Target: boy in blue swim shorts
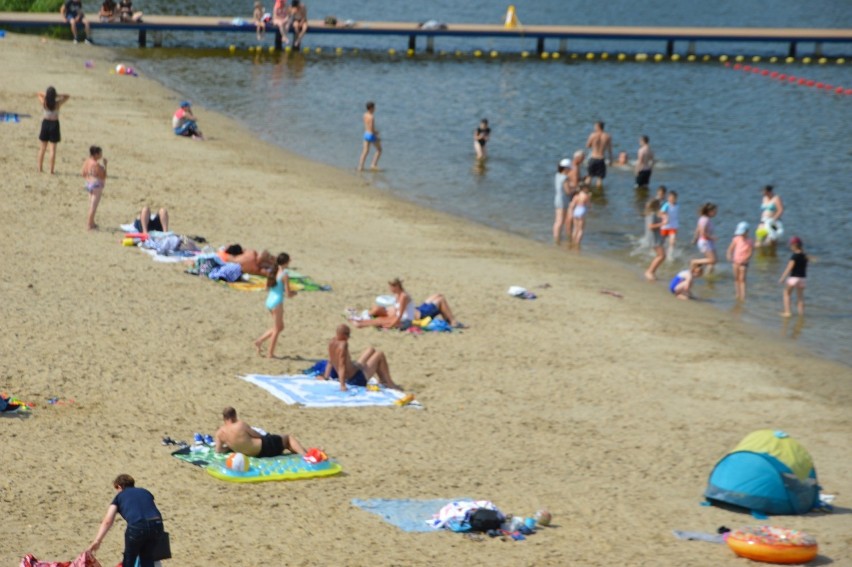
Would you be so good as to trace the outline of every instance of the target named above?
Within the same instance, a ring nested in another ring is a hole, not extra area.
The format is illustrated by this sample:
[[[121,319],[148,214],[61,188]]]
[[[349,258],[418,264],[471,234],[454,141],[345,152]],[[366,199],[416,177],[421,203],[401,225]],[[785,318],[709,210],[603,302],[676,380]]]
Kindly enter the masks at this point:
[[[371,101],[366,103],[366,111],[363,116],[364,127],[363,146],[359,162],[358,170],[362,172],[370,149],[371,144],[375,147],[376,151],[371,164],[371,169],[377,169],[378,162],[382,152],[382,148],[378,130],[376,129],[375,118],[375,103]]]

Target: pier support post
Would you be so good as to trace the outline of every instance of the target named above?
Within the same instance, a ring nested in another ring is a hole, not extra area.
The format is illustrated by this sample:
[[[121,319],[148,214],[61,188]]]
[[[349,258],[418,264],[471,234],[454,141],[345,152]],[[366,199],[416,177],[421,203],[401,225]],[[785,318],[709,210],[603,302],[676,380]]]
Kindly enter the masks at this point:
[[[279,29],[276,27],[275,31],[274,46],[276,51],[281,51],[283,47],[283,39]]]
[[[162,46],[163,36],[163,32],[161,31],[155,31],[153,35],[153,39],[154,47],[160,47]]]
[[[673,55],[674,51],[674,41],[672,40],[668,40],[666,46],[666,55],[670,57]]]
[[[695,41],[690,41],[688,44],[688,52],[687,50],[688,55],[695,55],[696,51]]]
[[[408,45],[408,49],[412,50],[416,50],[416,35],[411,35],[409,36]]]
[[[537,42],[537,52],[540,56],[544,51],[544,37],[538,37]]]
[[[426,42],[427,40],[426,47],[426,52],[431,54],[434,53],[434,36],[428,36]]]
[[[815,45],[814,53],[815,57],[822,57],[823,53],[822,46],[822,42],[816,42]]]
[[[560,54],[565,54],[567,51],[567,39],[560,39],[559,45],[558,49]]]
[[[141,49],[146,47],[147,34],[147,30],[145,29],[140,29],[138,33],[138,45]]]
[[[789,57],[796,57],[797,46],[797,42],[793,41],[794,42],[791,42],[789,47],[788,54]]]

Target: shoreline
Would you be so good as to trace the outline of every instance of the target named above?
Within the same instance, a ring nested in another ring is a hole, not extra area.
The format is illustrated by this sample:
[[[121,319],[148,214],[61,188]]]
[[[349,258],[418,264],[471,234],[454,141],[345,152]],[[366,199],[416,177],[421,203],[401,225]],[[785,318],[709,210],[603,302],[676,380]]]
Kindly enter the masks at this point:
[[[199,108],[200,127],[211,140],[200,144],[174,137],[167,122],[180,98],[153,79],[107,75],[114,52],[100,48],[71,51],[62,43],[9,35],[0,58],[0,71],[21,81],[2,87],[10,104],[36,116],[35,92],[52,83],[73,97],[63,109],[57,176],[34,174],[37,118],[3,128],[10,193],[1,208],[8,218],[0,233],[22,247],[0,278],[6,299],[0,313],[14,332],[0,337],[0,351],[18,354],[5,362],[3,390],[38,403],[33,419],[2,422],[8,433],[8,472],[0,482],[0,496],[7,504],[10,545],[0,552],[0,562],[11,563],[30,552],[43,559],[68,560],[90,542],[112,494],[109,483],[118,472],[128,472],[157,497],[178,563],[217,564],[237,553],[247,564],[275,563],[285,556],[300,564],[432,564],[464,561],[604,565],[644,562],[717,566],[733,555],[722,545],[699,549],[670,537],[671,529],[714,530],[716,526],[754,523],[750,516],[697,505],[713,464],[750,431],[766,427],[785,428],[810,450],[826,493],[852,494],[852,463],[846,451],[852,395],[850,369],[778,340],[767,340],[709,305],[657,300],[660,294],[601,258],[571,257],[544,244],[404,201],[342,172],[262,142],[232,118]],[[425,410],[308,410],[288,406],[233,376],[243,373],[296,373],[322,354],[344,307],[366,305],[395,276],[402,277],[416,300],[436,291],[445,294],[468,329],[459,334],[413,336],[353,329],[353,352],[372,344],[387,352],[394,379],[416,393]],[[278,361],[255,357],[250,341],[269,325],[261,294],[238,293],[199,280],[120,246],[117,227],[144,204],[169,207],[173,231],[205,235],[215,245],[230,241],[292,254],[294,268],[334,287],[333,293],[302,293],[287,304]],[[223,405],[234,405],[246,420],[273,432],[293,432],[309,446],[322,446],[343,464],[345,475],[323,480],[241,486],[222,483],[169,457],[159,438],[186,439],[194,431],[213,433]],[[503,510],[525,514],[549,507],[559,528],[543,530],[523,544],[465,541],[456,534],[406,534],[348,505],[352,498],[435,498],[462,495],[492,499]],[[85,233],[85,194],[77,173],[89,143],[102,145],[111,170],[98,216],[101,232]],[[792,517],[787,525],[815,533],[827,558],[849,557],[848,521],[842,514]],[[120,521],[104,542],[99,558],[106,564],[121,551]],[[534,302],[507,297],[508,285],[524,285],[540,295]],[[49,407],[42,400],[52,395],[76,401],[68,406]],[[614,288],[624,299],[599,293]]]

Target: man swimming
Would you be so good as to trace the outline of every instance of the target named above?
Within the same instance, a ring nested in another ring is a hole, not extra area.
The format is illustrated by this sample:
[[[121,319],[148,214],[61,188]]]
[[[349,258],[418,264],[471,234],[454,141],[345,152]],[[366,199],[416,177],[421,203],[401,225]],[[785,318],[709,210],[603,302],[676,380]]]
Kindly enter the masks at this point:
[[[337,327],[335,338],[331,340],[328,347],[329,359],[323,378],[328,380],[334,370],[340,383],[340,390],[347,391],[347,385],[366,386],[368,380],[375,375],[378,375],[380,383],[388,388],[399,389],[391,378],[386,357],[384,353],[369,346],[356,361],[352,361],[348,346],[351,331],[348,325],[342,324]]]
[[[588,165],[588,175],[592,178],[597,178],[597,187],[600,188],[603,184],[603,180],[606,176],[606,162],[604,158],[606,153],[610,162],[612,162],[612,147],[611,136],[604,131],[605,125],[602,121],[597,121],[594,125],[594,129],[587,141],[586,147],[591,149]]]
[[[300,442],[291,435],[281,435],[268,434],[262,435],[246,423],[238,419],[236,409],[229,406],[224,409],[222,414],[224,423],[217,431],[215,437],[215,452],[220,453],[231,451],[242,453],[247,456],[260,457],[271,457],[281,455],[285,450],[302,455],[306,453]]]
[[[371,145],[375,146],[376,152],[372,161],[371,168],[375,170],[382,152],[382,148],[378,130],[375,127],[375,103],[371,101],[366,103],[366,111],[363,116],[364,127],[363,146],[358,168],[359,172],[363,170]]]

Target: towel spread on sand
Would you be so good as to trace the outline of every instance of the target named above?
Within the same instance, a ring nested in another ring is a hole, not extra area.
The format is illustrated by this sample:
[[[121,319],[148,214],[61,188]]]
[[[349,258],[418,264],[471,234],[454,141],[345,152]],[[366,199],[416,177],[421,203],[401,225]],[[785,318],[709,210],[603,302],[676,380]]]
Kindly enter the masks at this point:
[[[352,505],[379,516],[386,522],[406,532],[433,532],[437,530],[427,523],[436,514],[447,505],[455,501],[470,500],[466,498],[421,500],[415,499],[371,499],[363,500],[355,498],[351,501]]]
[[[95,557],[89,551],[83,551],[77,558],[70,562],[48,562],[40,561],[31,554],[26,555],[21,561],[20,567],[101,567],[101,565]]]
[[[286,375],[274,376],[250,374],[239,378],[256,385],[288,404],[297,404],[306,407],[354,407],[377,406],[393,406],[405,396],[404,392],[384,388],[377,392],[368,391],[365,387],[355,386],[348,386],[347,391],[340,391],[339,381],[329,381],[321,380],[305,375]],[[408,405],[420,407],[416,401]]]

